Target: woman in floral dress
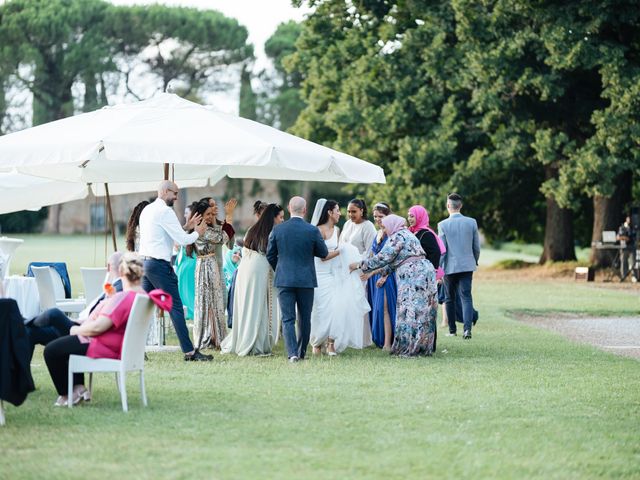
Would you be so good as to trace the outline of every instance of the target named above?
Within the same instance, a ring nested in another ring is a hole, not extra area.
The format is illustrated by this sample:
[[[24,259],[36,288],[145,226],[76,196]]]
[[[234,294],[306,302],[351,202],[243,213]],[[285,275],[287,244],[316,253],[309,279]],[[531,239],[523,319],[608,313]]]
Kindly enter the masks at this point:
[[[391,353],[400,356],[432,355],[436,333],[436,325],[434,312],[437,308],[435,269],[427,259],[418,239],[405,228],[405,219],[393,214],[383,218],[382,223],[389,239],[379,253],[363,260],[360,264],[351,264],[352,269],[361,268],[364,273],[381,268],[387,273],[395,271],[398,291],[395,333]]]

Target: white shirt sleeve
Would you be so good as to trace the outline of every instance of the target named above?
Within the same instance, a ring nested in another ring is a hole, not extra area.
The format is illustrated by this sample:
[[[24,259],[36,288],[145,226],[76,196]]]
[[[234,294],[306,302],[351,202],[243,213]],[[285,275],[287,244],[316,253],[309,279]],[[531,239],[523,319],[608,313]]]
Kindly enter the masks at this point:
[[[172,209],[168,209],[163,213],[160,225],[176,244],[183,246],[191,244],[195,242],[199,235],[198,232],[186,233],[180,224],[176,215]]]

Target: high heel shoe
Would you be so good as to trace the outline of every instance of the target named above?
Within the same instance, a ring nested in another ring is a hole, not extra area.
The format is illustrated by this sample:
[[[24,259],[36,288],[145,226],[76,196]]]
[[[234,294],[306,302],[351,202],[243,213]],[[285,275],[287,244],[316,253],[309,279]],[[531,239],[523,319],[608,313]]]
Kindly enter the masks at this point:
[[[329,342],[328,340],[327,345],[327,354],[330,356],[336,356],[338,355],[336,351],[335,350],[335,346],[334,341]],[[328,349],[331,348],[331,350]]]

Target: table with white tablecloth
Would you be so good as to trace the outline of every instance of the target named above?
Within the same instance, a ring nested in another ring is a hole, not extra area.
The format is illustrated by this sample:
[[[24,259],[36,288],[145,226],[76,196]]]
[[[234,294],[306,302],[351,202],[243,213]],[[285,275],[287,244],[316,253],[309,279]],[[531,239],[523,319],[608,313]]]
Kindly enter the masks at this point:
[[[35,278],[14,275],[4,278],[3,283],[4,297],[15,299],[23,317],[29,319],[34,317],[40,313],[40,307],[38,290]]]

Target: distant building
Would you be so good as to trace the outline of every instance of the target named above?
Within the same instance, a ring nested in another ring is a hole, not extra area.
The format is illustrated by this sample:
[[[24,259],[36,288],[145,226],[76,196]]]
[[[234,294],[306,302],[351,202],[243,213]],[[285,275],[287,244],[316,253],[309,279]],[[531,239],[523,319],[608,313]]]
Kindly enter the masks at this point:
[[[244,231],[254,223],[253,210],[253,203],[259,199],[268,203],[281,201],[277,180],[260,180],[257,184],[254,179],[231,180],[224,178],[213,187],[195,188],[181,188],[179,197],[174,206],[176,212],[180,221],[184,224],[184,210],[187,205],[206,196],[210,196],[220,202],[219,219],[224,218],[224,203],[234,195],[240,202],[234,213],[234,224],[237,230]],[[85,199],[50,207],[48,217],[44,227],[44,233],[58,233],[63,234],[104,232],[108,224],[105,198],[91,196]],[[141,201],[155,199],[157,195],[154,191],[145,193],[111,196],[111,203],[116,227],[122,234],[126,229],[126,225],[133,207]],[[229,189],[230,195],[226,194]]]

